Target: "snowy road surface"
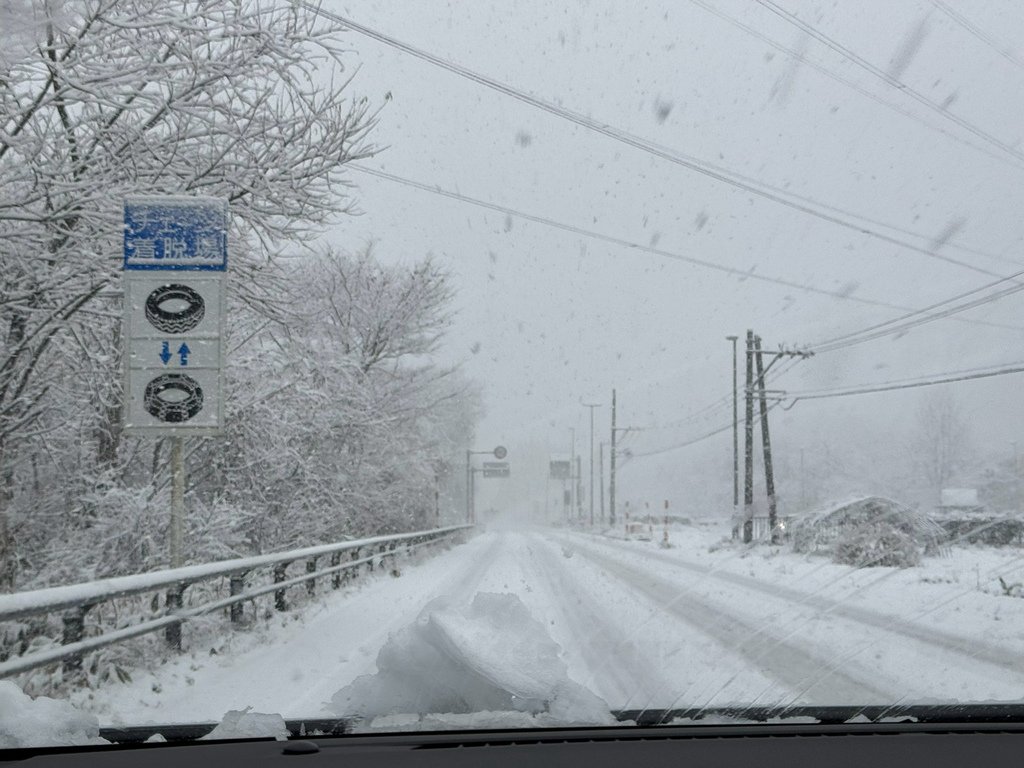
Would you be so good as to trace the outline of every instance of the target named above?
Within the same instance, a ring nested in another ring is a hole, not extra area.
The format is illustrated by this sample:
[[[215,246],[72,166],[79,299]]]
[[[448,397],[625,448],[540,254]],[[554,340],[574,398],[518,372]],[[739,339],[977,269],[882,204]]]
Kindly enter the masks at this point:
[[[110,724],[219,720],[227,710],[247,708],[294,717],[332,716],[327,706],[333,694],[358,676],[375,672],[377,652],[392,633],[414,621],[428,602],[442,596],[456,605],[468,604],[478,592],[514,593],[561,647],[570,676],[618,709],[780,704],[883,704],[917,702],[1019,700],[1024,697],[1024,601],[983,591],[983,583],[1021,567],[1012,556],[986,560],[982,551],[974,561],[939,560],[918,569],[853,569],[769,549],[713,551],[706,531],[673,531],[673,548],[573,532],[537,529],[525,532],[491,531],[420,563],[405,565],[400,579],[381,575],[256,628],[225,638],[216,655],[201,647],[156,670],[135,673],[132,682],[80,695],[78,700]]]

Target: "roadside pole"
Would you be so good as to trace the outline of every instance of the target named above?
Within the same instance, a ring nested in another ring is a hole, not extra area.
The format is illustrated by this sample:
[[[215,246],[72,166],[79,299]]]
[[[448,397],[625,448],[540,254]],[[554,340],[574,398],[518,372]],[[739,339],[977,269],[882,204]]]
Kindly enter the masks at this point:
[[[466,455],[466,524],[472,524],[472,497],[473,493],[472,484],[472,474],[471,461],[472,451],[467,448]]]
[[[732,366],[733,401],[733,515],[732,538],[737,539],[739,535],[738,515],[739,499],[739,471],[738,448],[738,404],[737,381],[737,346],[738,336],[732,335],[726,337],[732,344],[732,351],[733,355]]]
[[[753,358],[753,331],[748,329],[746,337],[745,416],[745,462],[744,495],[743,543],[750,543],[753,538]]]
[[[185,467],[184,462],[184,439],[178,435],[171,438],[171,471],[172,477],[170,531],[170,568],[176,568],[184,565],[183,542],[184,516]]]
[[[766,488],[769,509],[768,516],[771,544],[781,544],[781,539],[777,524],[777,508],[774,483],[768,413],[760,337],[755,337],[754,342],[756,359],[757,381],[759,393],[759,402]]]
[[[610,461],[609,513],[609,525],[614,527],[616,520],[616,391],[613,387],[612,394],[611,420]]]

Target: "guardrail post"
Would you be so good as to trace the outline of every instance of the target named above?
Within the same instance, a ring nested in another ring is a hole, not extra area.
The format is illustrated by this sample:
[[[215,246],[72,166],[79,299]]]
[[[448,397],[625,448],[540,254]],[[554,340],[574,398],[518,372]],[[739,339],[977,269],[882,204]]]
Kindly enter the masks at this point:
[[[306,573],[315,573],[316,571],[318,558],[312,557],[307,560],[306,565]],[[307,594],[311,596],[315,594],[315,577],[307,580],[306,584]]]
[[[273,572],[273,577],[274,583],[279,583],[285,580],[287,567],[290,563],[285,562],[275,565]],[[281,589],[274,592],[275,600],[275,608],[278,612],[287,610],[287,606],[285,597],[286,589]]]
[[[242,593],[245,587],[245,573],[231,575],[230,580],[230,595],[236,596]],[[230,620],[232,624],[241,624],[244,616],[243,611],[243,605],[240,601],[230,605]]]
[[[183,604],[183,593],[187,585],[182,583],[173,586],[167,591],[165,601],[166,614],[169,614],[176,610],[181,608]],[[176,622],[165,627],[165,639],[167,643],[172,649],[180,651],[182,647],[181,641],[182,633],[181,622]]]
[[[62,644],[67,645],[81,641],[84,637],[84,621],[86,613],[92,606],[87,605],[75,607],[63,615],[63,631]],[[76,654],[65,659],[62,663],[64,674],[74,674],[81,671],[83,659],[81,654]]]
[[[336,590],[340,588],[341,582],[341,571],[335,571],[332,575],[332,588]],[[331,555],[330,564],[331,567],[336,567],[340,565],[341,557],[341,552],[335,552]]]
[[[349,581],[358,577],[359,571],[359,566],[357,565],[343,571],[343,584],[348,584]],[[357,547],[351,550],[350,560],[355,561],[360,560],[360,548]]]

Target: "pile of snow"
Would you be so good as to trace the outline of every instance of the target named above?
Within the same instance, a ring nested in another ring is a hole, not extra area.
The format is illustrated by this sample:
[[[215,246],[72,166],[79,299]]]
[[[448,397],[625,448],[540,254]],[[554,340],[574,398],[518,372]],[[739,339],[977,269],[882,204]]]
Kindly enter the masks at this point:
[[[946,537],[943,529],[926,514],[891,499],[875,496],[864,496],[829,505],[793,519],[788,527],[795,552],[830,555],[835,562],[855,566],[912,566],[919,564],[921,553],[935,551]]]
[[[236,739],[265,738],[288,739],[289,733],[284,718],[279,714],[268,714],[251,712],[251,707],[244,710],[232,710],[227,712],[221,722],[208,734],[200,740]]]
[[[478,593],[468,608],[458,609],[442,598],[427,605],[414,623],[393,634],[377,656],[377,674],[361,676],[333,696],[331,706],[339,715],[367,718],[369,729],[403,730],[615,724],[606,702],[569,678],[560,648],[517,596],[510,594]]]
[[[70,703],[43,696],[34,699],[26,694],[12,681],[0,681],[0,748],[22,748],[56,746],[77,746],[110,743],[99,737],[99,720],[93,715],[79,711]]]

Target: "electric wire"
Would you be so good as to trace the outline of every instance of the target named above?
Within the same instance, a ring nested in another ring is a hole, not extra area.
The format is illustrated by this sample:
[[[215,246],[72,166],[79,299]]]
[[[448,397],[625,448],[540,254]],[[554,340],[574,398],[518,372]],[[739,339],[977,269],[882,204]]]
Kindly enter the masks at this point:
[[[640,251],[724,273],[740,278],[768,283],[849,302],[906,312],[915,312],[915,308],[860,296],[843,291],[835,291],[782,278],[759,274],[751,270],[745,270],[657,248],[523,211],[499,204],[486,201],[434,185],[430,185],[391,173],[358,164],[352,163],[347,168],[405,186],[550,227],[580,236],[598,240],[629,249]],[[1024,330],[1016,326],[962,318],[957,318],[960,322],[1015,331]]]
[[[994,277],[1002,275],[879,231],[766,189],[762,184],[745,181],[730,172],[714,168],[696,158],[673,151],[667,151],[644,139],[566,108],[561,107],[404,42],[340,15],[309,3],[303,3],[305,9],[323,16],[366,36],[481,85],[617,141],[725,184],[805,214],[861,234],[917,253],[921,255]]]
[[[762,6],[778,17],[791,24],[862,69],[918,102],[934,112],[1001,150],[1018,160],[1024,160],[1024,154],[969,121],[954,114],[947,109],[868,61],[854,51],[843,45],[792,13],[782,8],[772,0],[755,0]]]
[[[818,354],[837,350],[894,334],[901,334],[912,328],[937,320],[948,318],[955,314],[991,303],[1024,290],[1024,285],[1017,283],[1001,290],[952,307],[940,308],[1023,275],[1023,271],[1002,280],[998,280],[895,318],[810,345],[809,349]],[[938,312],[931,311],[939,308]]]
[[[939,373],[911,380],[859,385],[828,390],[788,393],[785,399],[791,402],[784,410],[789,410],[800,400],[825,399],[916,388],[1024,373],[1024,362],[1006,364],[993,370],[989,367],[977,369],[973,372],[963,371]]]
[[[702,0],[689,0],[694,4],[791,58],[869,99],[931,130],[938,132],[951,139],[1002,162],[1006,161],[1005,154],[974,143],[940,126],[926,121],[913,112],[886,100],[851,80],[833,71],[823,64],[798,51],[781,44],[762,32]],[[881,222],[873,222],[884,226],[888,226],[909,235],[920,236],[912,231],[899,229]],[[963,248],[971,252],[987,255],[969,248]]]
[[[994,36],[986,32],[950,6],[941,0],[931,0],[932,5],[944,13],[956,23],[972,35],[987,45],[1003,57],[1018,67],[1024,69],[1024,62],[1010,51],[1009,46],[1000,43]]]

